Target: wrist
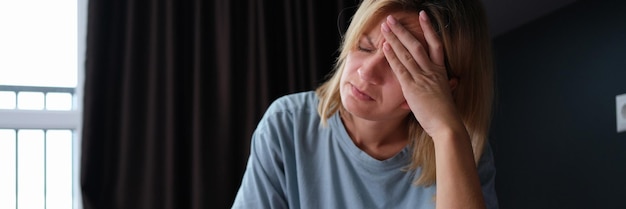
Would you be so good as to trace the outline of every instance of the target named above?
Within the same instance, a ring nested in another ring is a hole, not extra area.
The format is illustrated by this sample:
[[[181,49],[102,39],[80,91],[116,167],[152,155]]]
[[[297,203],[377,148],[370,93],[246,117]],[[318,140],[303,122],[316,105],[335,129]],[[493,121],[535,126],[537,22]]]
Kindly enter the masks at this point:
[[[436,127],[432,127],[432,129],[427,133],[431,136],[435,143],[439,141],[462,140],[469,140],[469,135],[463,122],[459,119],[457,120],[445,120],[446,123],[442,123],[442,124]]]

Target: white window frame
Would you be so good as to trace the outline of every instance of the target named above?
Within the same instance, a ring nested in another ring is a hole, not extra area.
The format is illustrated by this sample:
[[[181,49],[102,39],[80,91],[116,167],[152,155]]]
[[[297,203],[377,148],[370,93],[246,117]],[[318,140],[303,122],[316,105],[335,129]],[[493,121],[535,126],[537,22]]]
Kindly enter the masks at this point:
[[[16,130],[23,129],[39,129],[43,130],[58,129],[73,130],[72,151],[72,191],[73,195],[72,200],[73,209],[82,209],[82,192],[80,186],[81,138],[82,134],[83,91],[84,85],[85,59],[86,50],[87,20],[88,0],[77,0],[77,50],[77,85],[73,93],[73,106],[71,110],[64,111],[48,110],[25,110],[17,109],[0,109],[0,129],[12,129]],[[54,86],[49,89],[54,89]]]

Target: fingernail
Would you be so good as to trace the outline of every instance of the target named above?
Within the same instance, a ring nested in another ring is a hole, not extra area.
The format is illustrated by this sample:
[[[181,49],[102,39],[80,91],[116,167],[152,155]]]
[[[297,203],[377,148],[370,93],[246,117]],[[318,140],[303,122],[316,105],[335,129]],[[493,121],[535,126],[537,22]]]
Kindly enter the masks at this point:
[[[397,23],[395,19],[396,18],[393,18],[390,14],[388,17],[387,15],[387,20],[391,25],[395,25]]]
[[[382,30],[385,32],[389,32],[390,30],[390,29],[386,23],[382,23],[381,26]]]
[[[428,16],[425,12],[425,10],[424,12],[423,10],[419,12],[419,15],[422,20],[428,20]]]
[[[383,42],[383,50],[388,51],[390,50],[389,44],[385,42],[384,44]]]

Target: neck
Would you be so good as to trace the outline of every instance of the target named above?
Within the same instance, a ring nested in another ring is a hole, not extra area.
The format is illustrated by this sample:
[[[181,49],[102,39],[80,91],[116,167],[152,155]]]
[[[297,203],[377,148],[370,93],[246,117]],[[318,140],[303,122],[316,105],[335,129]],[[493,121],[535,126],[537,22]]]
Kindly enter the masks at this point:
[[[344,111],[341,114],[344,125],[354,144],[362,150],[374,158],[381,160],[387,159],[392,157],[402,150],[408,144],[408,135],[406,118],[399,119],[397,120],[375,121],[366,120],[361,118],[355,117],[349,113]]]

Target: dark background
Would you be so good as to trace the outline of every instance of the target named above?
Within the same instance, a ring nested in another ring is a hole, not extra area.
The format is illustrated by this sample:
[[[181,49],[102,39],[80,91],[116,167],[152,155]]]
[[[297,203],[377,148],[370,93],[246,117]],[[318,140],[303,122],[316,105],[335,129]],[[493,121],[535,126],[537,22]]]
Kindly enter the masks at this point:
[[[497,87],[498,91],[496,111],[492,132],[492,143],[494,147],[497,171],[496,186],[502,209],[555,208],[626,208],[626,133],[616,133],[616,117],[615,96],[626,93],[626,3],[622,1],[598,1],[586,0],[576,2],[538,19],[494,38],[495,55],[497,64]]]

